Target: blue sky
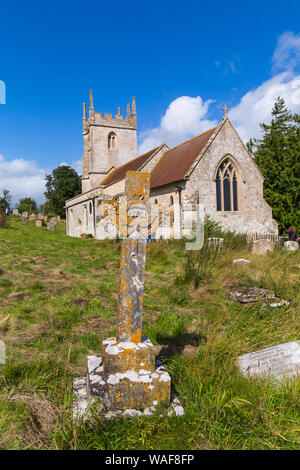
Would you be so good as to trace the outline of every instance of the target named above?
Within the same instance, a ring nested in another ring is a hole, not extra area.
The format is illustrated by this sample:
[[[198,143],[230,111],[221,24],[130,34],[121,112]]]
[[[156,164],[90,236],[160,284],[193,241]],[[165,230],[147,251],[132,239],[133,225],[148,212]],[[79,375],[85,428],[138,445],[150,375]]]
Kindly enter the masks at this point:
[[[91,0],[87,2],[55,0],[49,3],[35,1],[2,3],[0,10],[0,78],[6,85],[6,104],[0,104],[0,193],[3,187],[11,190],[15,200],[22,196],[32,196],[39,202],[43,201],[43,176],[62,162],[72,165],[79,170],[83,147],[81,131],[82,101],[88,101],[89,88],[93,90],[96,111],[116,113],[118,105],[125,112],[127,102],[135,95],[137,104],[139,147],[141,152],[164,141],[170,145],[174,145],[216,124],[222,117],[222,106],[226,103],[230,110],[230,117],[244,140],[259,135],[259,122],[268,120],[275,96],[281,94],[293,112],[300,112],[300,44],[299,25],[300,3],[292,0],[288,3],[276,1],[213,2],[191,1],[115,1],[111,3]]]

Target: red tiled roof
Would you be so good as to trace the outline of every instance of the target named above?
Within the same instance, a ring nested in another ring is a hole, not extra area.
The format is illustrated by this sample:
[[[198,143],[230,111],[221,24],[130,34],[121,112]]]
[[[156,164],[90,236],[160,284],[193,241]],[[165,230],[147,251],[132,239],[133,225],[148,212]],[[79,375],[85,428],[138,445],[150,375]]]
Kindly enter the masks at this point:
[[[115,169],[104,178],[101,183],[101,186],[107,186],[117,182],[121,180],[125,177],[127,171],[138,171],[157,151],[162,145],[155,148],[138,157]]]
[[[195,137],[165,152],[151,172],[151,188],[153,188],[183,179],[186,174],[209,140],[216,128],[216,127],[198,136]]]

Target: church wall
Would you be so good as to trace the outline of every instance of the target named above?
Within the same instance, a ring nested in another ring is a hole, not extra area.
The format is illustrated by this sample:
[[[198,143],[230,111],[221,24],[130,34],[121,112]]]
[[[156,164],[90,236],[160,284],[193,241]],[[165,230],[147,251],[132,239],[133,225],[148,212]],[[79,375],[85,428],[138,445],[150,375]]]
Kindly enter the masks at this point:
[[[228,120],[221,129],[195,168],[186,184],[186,188],[183,192],[183,199],[186,203],[190,200],[195,198],[195,195],[199,194],[199,202],[204,204],[205,215],[209,216],[214,220],[218,222],[226,229],[233,230],[237,232],[260,233],[278,233],[277,223],[272,219],[272,212],[270,207],[263,198],[263,178],[261,174],[235,131]],[[215,176],[219,163],[226,156],[230,156],[238,171],[238,211],[217,211],[216,190]]]

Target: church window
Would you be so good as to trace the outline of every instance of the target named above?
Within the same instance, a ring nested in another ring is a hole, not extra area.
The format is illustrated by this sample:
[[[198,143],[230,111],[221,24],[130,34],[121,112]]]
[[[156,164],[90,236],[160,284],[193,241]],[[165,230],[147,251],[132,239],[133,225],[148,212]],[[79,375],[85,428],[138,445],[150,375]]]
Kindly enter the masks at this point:
[[[170,205],[173,206],[174,202],[173,196],[170,196]]]
[[[108,136],[108,148],[111,149],[115,149],[117,146],[117,137],[115,133],[113,132],[111,132]]]
[[[89,213],[92,214],[92,202],[90,202],[89,205]]]
[[[157,204],[158,204],[158,200],[156,198],[154,203]]]
[[[225,158],[221,163],[217,171],[216,182],[217,211],[238,211],[238,205],[237,182],[237,172],[235,166],[229,158]]]

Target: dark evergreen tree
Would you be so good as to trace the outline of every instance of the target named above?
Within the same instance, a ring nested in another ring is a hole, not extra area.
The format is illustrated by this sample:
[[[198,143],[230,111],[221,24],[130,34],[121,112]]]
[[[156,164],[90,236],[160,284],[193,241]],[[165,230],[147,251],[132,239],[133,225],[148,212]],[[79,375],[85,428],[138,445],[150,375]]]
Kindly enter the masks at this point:
[[[69,166],[63,165],[56,168],[52,171],[52,175],[46,175],[46,185],[47,191],[44,193],[49,204],[48,205],[56,214],[62,217],[66,216],[64,207],[66,200],[67,200],[81,193],[81,183],[80,178],[75,170]]]
[[[4,196],[0,197],[0,207],[10,208],[11,201],[12,197],[9,190],[5,189],[3,189],[3,195]]]
[[[283,99],[278,97],[274,105],[272,112],[272,119],[270,124],[259,124],[264,131],[262,139],[255,139],[250,141],[247,145],[253,156],[264,177],[264,198],[272,207],[274,219],[278,222],[280,233],[285,233],[290,225],[296,225],[300,230],[300,216],[299,197],[300,177],[299,173],[300,143],[300,117],[297,115],[292,115],[286,107]]]

